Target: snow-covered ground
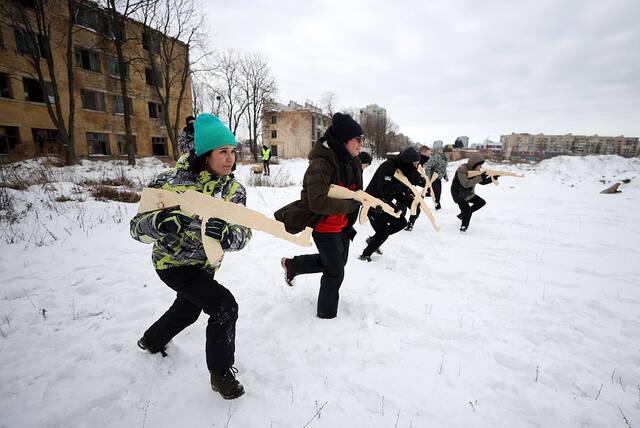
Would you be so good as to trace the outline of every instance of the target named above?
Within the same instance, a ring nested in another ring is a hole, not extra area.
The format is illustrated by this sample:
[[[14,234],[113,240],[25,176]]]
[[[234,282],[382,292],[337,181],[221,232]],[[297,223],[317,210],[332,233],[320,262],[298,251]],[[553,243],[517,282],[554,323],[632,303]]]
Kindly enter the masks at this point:
[[[293,288],[284,285],[279,258],[311,251],[257,232],[246,250],[228,254],[216,278],[233,292],[240,306],[237,334],[236,366],[247,393],[235,401],[226,401],[210,389],[204,356],[205,315],[170,343],[167,358],[148,354],[135,347],[140,334],[171,305],[173,294],[157,277],[151,265],[151,247],[130,239],[128,225],[137,205],[112,202],[55,202],[56,197],[88,198],[74,183],[80,178],[122,173],[146,183],[163,165],[148,159],[135,169],[90,161],[72,169],[49,170],[60,181],[50,186],[33,185],[24,192],[9,190],[22,219],[16,224],[0,223],[0,427],[393,427],[525,427],[640,426],[640,159],[558,157],[534,166],[496,166],[526,173],[526,179],[503,177],[499,186],[478,186],[477,193],[487,200],[487,206],[474,215],[468,234],[461,235],[448,183],[444,183],[442,209],[435,214],[442,230],[435,233],[423,214],[413,231],[394,234],[370,264],[356,259],[372,231],[369,224],[362,225],[352,245],[337,320],[320,320],[314,316],[320,275],[298,277]],[[267,214],[298,197],[306,160],[272,166],[272,172],[297,183],[290,188],[248,187],[248,206]],[[615,196],[599,194],[609,183],[632,177]],[[250,172],[245,165],[237,171],[244,183]],[[38,166],[37,162],[23,164],[28,172]],[[364,172],[367,184],[376,165]]]

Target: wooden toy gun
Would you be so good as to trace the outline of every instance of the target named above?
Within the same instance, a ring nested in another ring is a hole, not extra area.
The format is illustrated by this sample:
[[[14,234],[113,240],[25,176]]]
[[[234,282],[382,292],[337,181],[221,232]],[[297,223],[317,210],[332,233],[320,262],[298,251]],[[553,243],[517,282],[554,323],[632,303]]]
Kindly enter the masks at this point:
[[[268,217],[257,211],[248,208],[242,205],[229,202],[192,190],[187,190],[183,193],[151,188],[143,188],[138,210],[138,214],[160,209],[179,206],[181,210],[190,215],[197,215],[202,221],[201,229],[203,246],[208,259],[212,264],[216,264],[223,256],[223,251],[218,240],[205,235],[205,226],[209,218],[219,218],[231,224],[241,225],[252,229],[261,231],[301,246],[310,246],[312,229],[308,227],[297,235],[286,232],[284,224]]]
[[[433,182],[439,177],[437,172],[433,172],[431,179],[428,178],[425,170],[422,165],[418,165],[417,170],[425,180],[426,184],[421,195],[423,199],[426,195],[428,189],[431,195],[432,201],[434,203],[434,207],[436,205],[435,194],[432,187]]]
[[[353,191],[341,186],[331,184],[327,196],[331,198],[340,199],[350,199],[358,201],[363,205],[359,215],[359,223],[364,224],[367,219],[367,214],[370,208],[380,207],[388,214],[397,218],[400,218],[400,211],[396,212],[392,207],[385,202],[368,194],[364,190]]]
[[[498,185],[497,176],[510,176],[522,178],[525,176],[523,174],[519,174],[507,171],[487,170],[480,170],[478,171],[474,170],[472,171],[468,171],[468,177],[473,178],[481,175],[484,173],[489,176],[490,176],[492,181],[494,185]]]
[[[414,195],[414,199],[411,206],[411,215],[416,215],[418,206],[422,209],[422,211],[426,214],[435,230],[439,232],[439,228],[437,225],[434,217],[431,211],[425,202],[419,191],[413,186],[405,175],[399,169],[394,172],[394,178],[395,178],[411,190]]]

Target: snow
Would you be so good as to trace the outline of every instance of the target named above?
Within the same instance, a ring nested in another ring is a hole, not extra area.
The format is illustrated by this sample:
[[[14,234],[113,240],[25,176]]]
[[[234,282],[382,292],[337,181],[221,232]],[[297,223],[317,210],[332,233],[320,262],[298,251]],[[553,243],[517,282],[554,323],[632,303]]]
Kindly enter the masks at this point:
[[[151,247],[130,239],[127,224],[136,211],[136,204],[94,201],[76,182],[123,174],[143,184],[164,166],[150,159],[133,168],[108,162],[88,162],[73,168],[47,168],[56,183],[30,186],[26,191],[8,190],[21,214],[18,224],[0,223],[0,426],[129,427],[227,427],[315,427],[532,426],[635,426],[640,424],[640,273],[639,258],[640,160],[609,157],[559,157],[534,165],[487,165],[524,173],[526,178],[501,177],[499,186],[477,186],[477,192],[488,204],[473,217],[468,233],[462,236],[447,182],[443,185],[442,209],[435,214],[442,231],[435,233],[423,214],[412,231],[393,235],[370,264],[357,259],[372,228],[363,224],[351,247],[337,320],[320,320],[314,316],[320,275],[298,276],[292,289],[284,284],[279,258],[314,251],[257,232],[245,250],[227,254],[216,279],[232,291],[239,305],[235,363],[247,393],[237,400],[225,401],[209,387],[204,355],[205,315],[169,343],[167,359],[138,350],[136,340],[171,304],[174,293],[159,280],[151,265]],[[272,174],[291,179],[295,187],[248,187],[248,206],[268,214],[298,197],[306,161],[296,160],[272,166]],[[22,163],[16,173],[32,174],[43,167],[41,160]],[[609,184],[631,177],[616,195],[598,194]],[[248,166],[240,166],[237,176],[246,183],[250,175]],[[61,194],[86,201],[55,202]],[[378,162],[365,171],[365,184],[370,179]],[[449,165],[450,177],[459,163]]]

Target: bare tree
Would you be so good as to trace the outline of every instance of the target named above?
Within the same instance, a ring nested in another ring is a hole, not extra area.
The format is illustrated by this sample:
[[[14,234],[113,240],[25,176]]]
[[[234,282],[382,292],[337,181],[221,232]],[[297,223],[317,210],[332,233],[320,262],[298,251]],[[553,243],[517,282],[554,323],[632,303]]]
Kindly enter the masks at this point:
[[[208,100],[207,99],[207,94],[208,88],[206,82],[194,74],[192,77],[192,105],[193,115],[197,117],[201,113],[202,113],[206,110],[205,104]]]
[[[126,21],[131,17],[137,15],[140,10],[149,10],[151,5],[159,0],[104,0],[103,6],[106,11],[106,23],[105,36],[112,41],[115,48],[117,65],[120,84],[120,89],[123,106],[125,133],[125,138],[128,163],[135,166],[135,153],[133,140],[132,123],[131,117],[132,113],[132,104],[128,95],[128,75],[131,63],[136,60],[135,55],[125,56],[125,47],[132,41],[127,37],[126,26]],[[147,15],[143,14],[143,19],[148,19]],[[137,44],[137,36],[132,43]]]
[[[77,162],[75,150],[75,113],[73,49],[74,21],[77,11],[77,3],[72,0],[63,1],[51,0],[32,0],[28,5],[19,0],[8,0],[0,13],[4,22],[16,29],[16,42],[30,65],[29,69],[20,71],[28,75],[38,82],[51,120],[56,128],[58,139],[64,147],[65,164],[69,165]],[[51,47],[52,42],[65,48],[62,60],[65,64],[68,98],[68,107],[62,106],[61,93],[64,88],[64,79],[58,77],[56,63]],[[59,35],[53,33],[53,21],[64,22],[65,32]]]
[[[204,16],[193,0],[161,0],[157,3],[151,4],[143,10],[144,14],[151,17],[148,21],[150,29],[146,34],[148,49],[148,57],[154,81],[153,87],[162,107],[162,112],[171,144],[173,157],[177,158],[179,154],[177,140],[179,131],[181,127],[181,111],[186,97],[191,96],[190,82],[192,75],[196,72],[205,70],[198,69],[212,53],[205,49],[206,35],[204,31]],[[197,52],[192,58],[190,51]],[[171,117],[171,110],[174,106],[174,113]]]
[[[331,91],[324,92],[320,101],[320,107],[327,112],[327,113],[331,118],[335,112],[336,94]]]
[[[249,106],[249,100],[243,85],[243,71],[242,58],[238,52],[233,50],[228,50],[217,53],[213,67],[213,75],[216,81],[212,88],[212,95],[221,109],[218,113],[226,117],[229,128],[235,135],[240,124],[242,118]]]
[[[268,105],[275,95],[277,91],[277,85],[275,80],[271,73],[269,66],[264,56],[258,53],[250,53],[245,56],[241,64],[241,76],[243,91],[248,103],[245,116],[249,133],[250,148],[254,161],[257,161],[259,152],[257,142],[262,130],[263,109]]]

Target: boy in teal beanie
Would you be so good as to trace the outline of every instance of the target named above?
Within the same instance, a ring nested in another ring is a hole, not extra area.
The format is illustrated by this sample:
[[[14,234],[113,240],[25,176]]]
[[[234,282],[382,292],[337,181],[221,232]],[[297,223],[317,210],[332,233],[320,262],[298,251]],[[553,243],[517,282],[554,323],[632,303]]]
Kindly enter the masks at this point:
[[[237,144],[234,135],[215,115],[204,113],[197,116],[194,127],[195,131],[194,137],[195,143],[195,155],[199,156],[210,151],[223,146],[230,145],[236,148]]]

